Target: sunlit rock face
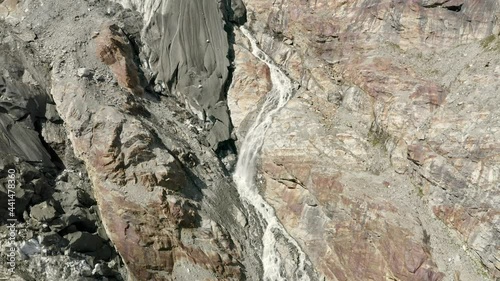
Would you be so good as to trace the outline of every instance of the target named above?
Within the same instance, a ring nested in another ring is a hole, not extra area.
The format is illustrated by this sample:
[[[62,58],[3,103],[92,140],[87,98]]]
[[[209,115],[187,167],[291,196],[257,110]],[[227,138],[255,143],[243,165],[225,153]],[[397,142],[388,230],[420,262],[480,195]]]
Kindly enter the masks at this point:
[[[279,218],[328,280],[382,280],[387,277],[402,280],[488,280],[499,276],[500,201],[498,159],[499,140],[498,104],[498,47],[500,27],[497,20],[500,9],[498,1],[284,1],[277,3],[250,0],[246,2],[249,24],[262,47],[302,88],[273,121],[262,150],[260,174],[262,192],[277,212]],[[262,101],[259,94],[266,85],[265,71],[256,58],[247,58],[248,42],[237,34],[236,65],[235,82],[229,92],[232,120],[239,120],[238,135],[242,138],[256,110],[247,104],[257,104]],[[262,73],[257,80],[254,73]]]

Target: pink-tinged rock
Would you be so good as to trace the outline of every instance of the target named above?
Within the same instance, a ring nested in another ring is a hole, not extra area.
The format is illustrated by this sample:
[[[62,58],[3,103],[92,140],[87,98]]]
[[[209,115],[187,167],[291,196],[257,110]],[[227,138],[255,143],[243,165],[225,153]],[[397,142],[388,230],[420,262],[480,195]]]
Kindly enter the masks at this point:
[[[271,90],[272,84],[270,80],[270,71],[266,64],[265,64],[253,56],[250,50],[243,46],[235,45],[235,62],[238,66],[233,73],[233,81],[228,91],[228,105],[231,111],[231,115],[232,123],[236,130],[238,130],[245,117],[251,112],[257,110],[258,101]],[[241,35],[237,37],[241,42],[242,40]]]
[[[493,278],[500,274],[494,263],[498,244],[498,198],[500,130],[498,104],[499,71],[492,66],[500,63],[497,55],[481,45],[480,40],[500,31],[495,19],[500,9],[497,1],[374,1],[309,1],[289,0],[277,3],[259,0],[250,0],[247,4],[251,29],[255,32],[261,47],[303,87],[276,118],[264,144],[261,167],[265,180],[262,190],[287,229],[300,243],[320,272],[330,280],[382,280],[389,278],[404,280],[441,280],[444,272],[450,278],[458,271],[461,279],[481,280],[474,267],[482,262]],[[464,244],[479,256],[480,262],[472,261],[462,248],[453,246]],[[370,234],[373,242],[363,244],[359,229],[377,230]],[[433,240],[430,248],[421,237],[424,229]],[[352,208],[360,208],[365,216],[352,215]],[[366,269],[365,275],[354,268],[359,263]],[[412,220],[416,217],[428,222],[421,225]],[[439,229],[440,219],[450,229]],[[460,234],[451,238],[449,231]],[[460,256],[460,261],[454,261],[455,255]],[[335,244],[334,238],[344,238]]]
[[[420,100],[435,106],[441,106],[445,101],[446,97],[448,93],[447,90],[442,87],[435,84],[427,85],[418,86],[416,90],[410,97],[412,99],[416,102]]]
[[[420,144],[417,144],[413,145],[409,145],[408,148],[408,158],[413,161],[417,164],[419,165],[423,165],[426,161],[426,160],[431,159],[435,156],[431,149],[427,146],[424,146]]]
[[[127,89],[132,93],[138,95],[143,95],[144,90],[140,84],[138,69],[134,62],[134,53],[129,41],[121,29],[116,24],[108,23],[104,23],[101,28],[99,34],[96,38],[96,53],[99,59],[105,64],[109,66],[120,86]]]
[[[179,159],[167,149],[157,149],[161,140],[151,127],[133,115],[128,115],[116,107],[99,103],[94,95],[90,95],[82,82],[77,80],[62,80],[55,74],[53,82],[53,94],[60,113],[65,122],[76,155],[84,161],[93,185],[94,194],[100,210],[100,216],[108,236],[127,265],[130,280],[173,280],[175,271],[190,266],[198,268],[199,272],[216,279],[233,278],[239,279],[242,273],[240,267],[232,257],[223,262],[219,256],[225,254],[236,258],[239,254],[229,241],[229,235],[220,235],[214,229],[200,226],[200,203],[184,196],[184,192],[192,185]],[[185,236],[190,237],[204,236],[214,243],[197,242],[185,243]],[[172,147],[174,152],[181,147]]]

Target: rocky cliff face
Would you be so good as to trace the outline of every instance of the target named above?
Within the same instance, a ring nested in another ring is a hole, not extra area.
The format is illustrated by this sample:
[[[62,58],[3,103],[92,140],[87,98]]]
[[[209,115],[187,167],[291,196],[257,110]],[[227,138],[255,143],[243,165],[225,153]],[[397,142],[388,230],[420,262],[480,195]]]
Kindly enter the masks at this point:
[[[498,130],[496,105],[499,71],[498,62],[498,1],[281,1],[273,3],[265,1],[247,1],[249,24],[259,41],[261,48],[303,86],[275,120],[262,149],[261,166],[262,192],[276,210],[278,217],[302,246],[318,269],[329,280],[473,280],[487,279],[482,271],[492,278],[499,277],[499,239]],[[255,65],[250,70],[235,73],[234,81],[248,81],[233,85],[228,100],[234,100],[233,120],[251,120],[253,107],[239,104],[258,104],[263,78],[253,79],[244,73],[266,72],[248,53],[249,47],[244,37],[237,35],[236,69]],[[238,130],[244,135],[246,128],[243,124]]]
[[[500,142],[498,98],[500,71],[500,5],[497,0],[339,1],[243,1],[127,0],[105,1],[28,1],[0,0],[0,139],[2,248],[8,247],[8,170],[16,169],[17,268],[11,280],[263,280],[467,280],[494,280],[500,277]],[[231,173],[235,168],[252,186],[235,185]],[[265,131],[254,129],[268,115]],[[252,160],[234,163],[235,154]],[[244,138],[249,131],[261,142]],[[2,274],[9,266],[2,257]],[[243,24],[250,34],[240,31]]]

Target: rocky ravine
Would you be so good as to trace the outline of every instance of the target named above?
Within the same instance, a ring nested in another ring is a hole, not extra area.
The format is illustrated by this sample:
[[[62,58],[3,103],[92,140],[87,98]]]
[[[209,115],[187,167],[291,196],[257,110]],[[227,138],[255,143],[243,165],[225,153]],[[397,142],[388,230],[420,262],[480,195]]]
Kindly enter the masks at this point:
[[[278,242],[274,251],[265,253],[266,262],[283,261],[273,272],[274,279],[303,280],[302,265],[311,280],[489,280],[500,278],[499,110],[500,42],[500,5],[497,0],[339,1],[246,1],[122,0],[34,1],[0,0],[0,61],[1,186],[0,200],[7,203],[6,184],[8,168],[16,169],[19,183],[16,192],[19,259],[14,280],[261,280],[269,272],[269,264],[261,264],[262,251],[268,251],[270,233]],[[294,83],[291,99],[275,114],[262,144],[254,147],[258,153],[256,185],[279,219],[275,221],[239,194],[231,176],[237,152],[273,86],[271,65],[277,65]],[[237,27],[244,24],[259,42],[253,47]],[[251,54],[259,47],[274,60],[266,63]],[[265,230],[268,222],[291,235]],[[1,245],[7,246],[6,226],[3,220]],[[2,220],[7,219],[7,209],[2,202]],[[7,266],[2,258],[2,272]]]

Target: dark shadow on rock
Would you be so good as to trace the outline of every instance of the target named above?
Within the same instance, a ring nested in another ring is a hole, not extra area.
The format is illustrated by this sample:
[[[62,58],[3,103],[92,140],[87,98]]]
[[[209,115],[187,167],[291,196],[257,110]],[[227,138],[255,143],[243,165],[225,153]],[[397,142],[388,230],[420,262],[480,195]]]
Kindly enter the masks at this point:
[[[241,0],[225,0],[224,5],[224,10],[225,22],[224,29],[227,35],[228,45],[229,46],[227,56],[229,62],[228,73],[228,77],[224,86],[224,98],[227,102],[227,94],[233,81],[235,55],[234,46],[236,43],[234,29],[243,24],[247,21],[246,8],[244,4]],[[229,154],[237,154],[237,148],[235,144],[236,140],[231,137],[227,140],[219,142],[216,149],[216,153],[221,159]],[[228,107],[228,113],[230,120],[230,131],[232,132],[234,128],[231,118],[230,111]]]

